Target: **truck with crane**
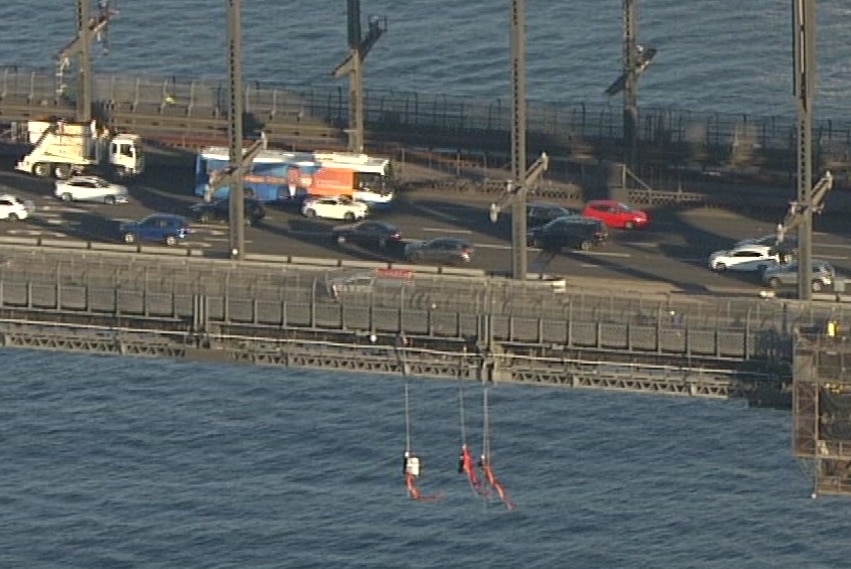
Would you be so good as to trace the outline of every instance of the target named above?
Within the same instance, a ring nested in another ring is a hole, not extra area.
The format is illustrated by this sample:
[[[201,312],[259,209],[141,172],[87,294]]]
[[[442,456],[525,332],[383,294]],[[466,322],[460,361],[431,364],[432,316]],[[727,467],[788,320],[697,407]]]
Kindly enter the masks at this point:
[[[67,179],[75,175],[90,173],[101,173],[109,177],[124,178],[141,174],[144,170],[145,162],[141,136],[134,134],[113,134],[107,129],[99,127],[95,121],[85,122],[75,122],[60,120],[31,120],[26,122],[25,139],[31,147],[28,153],[17,162],[15,169],[41,177],[54,177],[58,179]]]

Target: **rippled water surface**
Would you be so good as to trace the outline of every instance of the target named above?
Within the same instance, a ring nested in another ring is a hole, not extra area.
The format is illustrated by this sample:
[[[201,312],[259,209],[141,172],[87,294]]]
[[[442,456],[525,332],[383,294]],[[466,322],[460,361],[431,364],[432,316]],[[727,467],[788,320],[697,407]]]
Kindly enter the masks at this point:
[[[498,384],[489,390],[494,467],[519,508],[513,512],[475,497],[456,469],[461,435],[458,382],[413,379],[409,383],[413,448],[424,458],[423,491],[444,493],[442,502],[425,504],[407,499],[399,467],[406,444],[404,378],[5,350],[0,351],[3,387],[0,428],[4,459],[0,464],[4,490],[0,497],[0,567],[253,567],[530,567],[750,569],[843,568],[851,552],[847,537],[849,501],[839,498],[809,499],[810,484],[790,455],[790,413],[748,408],[741,403]],[[466,437],[476,452],[481,448],[482,386],[464,385]]]
[[[644,0],[640,2],[639,40],[660,50],[641,82],[640,102],[646,107],[670,107],[694,111],[794,116],[795,108],[792,92],[791,3],[787,0],[704,0],[695,3],[676,0]],[[361,14],[387,16],[388,30],[367,57],[367,87],[473,97],[482,99],[509,98],[509,0],[426,1],[362,0]],[[527,0],[528,94],[534,100],[574,103],[604,103],[603,89],[618,75],[621,67],[622,1],[598,0],[591,2],[559,2],[552,0]],[[137,73],[161,76],[226,77],[226,3],[207,0],[123,1],[109,33],[109,56],[96,55],[94,68],[101,73]],[[244,62],[246,79],[289,85],[332,85],[331,72],[342,60],[347,50],[346,1],[243,1]],[[54,54],[74,36],[75,3],[50,0],[16,1],[0,4],[0,63],[51,67]],[[814,108],[825,117],[844,120],[847,116],[851,53],[851,10],[845,0],[818,1],[819,97]],[[345,81],[333,83],[345,89]]]

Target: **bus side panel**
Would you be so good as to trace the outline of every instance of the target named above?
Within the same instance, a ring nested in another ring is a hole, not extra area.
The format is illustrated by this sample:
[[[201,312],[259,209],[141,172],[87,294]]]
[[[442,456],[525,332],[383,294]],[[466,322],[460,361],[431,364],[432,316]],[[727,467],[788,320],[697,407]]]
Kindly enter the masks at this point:
[[[310,194],[316,196],[352,196],[354,189],[354,184],[355,172],[349,169],[325,168],[318,168],[313,175],[313,182],[309,191]]]
[[[244,186],[247,194],[251,190],[255,198],[263,202],[273,202],[288,198],[289,194],[287,187],[287,165],[282,163],[276,163],[260,162],[253,164],[250,173],[244,177]]]

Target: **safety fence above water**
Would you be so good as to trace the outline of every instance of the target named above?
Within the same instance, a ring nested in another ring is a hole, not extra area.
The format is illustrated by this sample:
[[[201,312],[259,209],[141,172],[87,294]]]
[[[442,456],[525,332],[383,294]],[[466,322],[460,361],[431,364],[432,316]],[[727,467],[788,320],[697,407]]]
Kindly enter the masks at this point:
[[[730,166],[741,172],[762,169],[794,172],[796,129],[794,117],[779,117],[706,113],[669,109],[642,108],[637,133],[642,161],[684,166]],[[510,104],[504,100],[483,101],[451,96],[367,89],[364,96],[366,126],[371,140],[437,148],[448,145],[473,149],[506,151],[512,117]],[[167,78],[97,75],[93,99],[105,120],[118,128],[167,133],[225,133],[227,124],[227,81],[216,79]],[[245,86],[242,93],[249,131],[265,131],[281,144],[344,144],[348,118],[348,90],[338,86],[292,87],[253,82]],[[600,158],[614,148],[620,155],[623,136],[622,108],[618,105],[579,103],[549,103],[529,101],[527,132],[531,149],[547,150],[554,155]],[[19,120],[40,115],[74,116],[73,92],[66,92],[58,99],[53,71],[0,67],[0,120]],[[816,120],[813,137],[818,167],[830,169],[841,179],[851,167],[851,120]]]

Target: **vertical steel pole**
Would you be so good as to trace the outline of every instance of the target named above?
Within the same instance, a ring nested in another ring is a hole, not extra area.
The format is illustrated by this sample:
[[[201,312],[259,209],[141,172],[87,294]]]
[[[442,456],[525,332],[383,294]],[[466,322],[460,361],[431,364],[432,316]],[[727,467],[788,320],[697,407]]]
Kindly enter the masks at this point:
[[[230,167],[238,171],[242,164],[243,156],[243,90],[241,44],[242,37],[241,18],[241,0],[228,0],[227,14],[228,22],[229,105],[229,115],[228,130]],[[229,244],[231,257],[243,261],[245,252],[244,221],[244,185],[242,175],[236,175],[229,185]]]
[[[511,174],[516,193],[512,206],[512,278],[525,281],[527,276],[527,258],[526,235],[527,231],[526,208],[527,187],[525,178],[527,154],[526,149],[526,89],[525,78],[526,72],[525,49],[525,0],[511,0],[511,24],[510,31],[511,53],[512,121],[511,144]]]
[[[349,79],[349,121],[348,148],[350,152],[361,153],[363,149],[364,132],[363,109],[363,79],[362,72],[363,54],[361,50],[362,42],[360,0],[348,0],[348,33],[351,67]]]
[[[812,295],[812,204],[812,107],[814,102],[816,65],[815,48],[815,35],[816,31],[815,8],[816,0],[792,0],[793,15],[794,79],[794,93],[797,105],[797,190],[798,202],[803,205],[802,220],[798,229],[798,299],[811,301]]]
[[[78,83],[76,101],[76,108],[77,120],[81,122],[90,122],[92,118],[91,67],[91,33],[89,28],[90,18],[90,0],[77,0],[77,16],[78,36],[81,41],[78,62]]]
[[[638,80],[638,46],[637,42],[638,24],[638,0],[623,0],[624,35],[623,39],[624,91],[623,109],[624,151],[624,160],[628,166],[635,167],[637,141],[638,106],[637,102]]]

